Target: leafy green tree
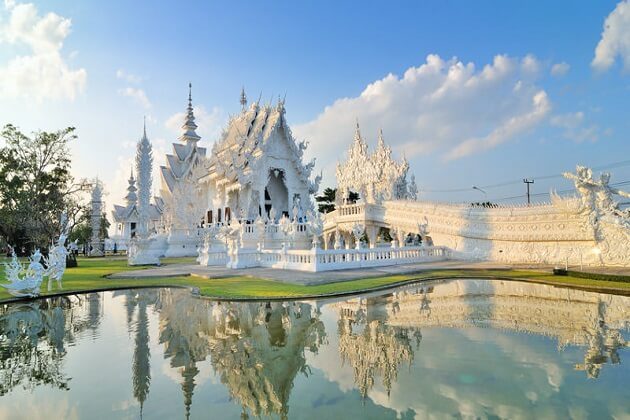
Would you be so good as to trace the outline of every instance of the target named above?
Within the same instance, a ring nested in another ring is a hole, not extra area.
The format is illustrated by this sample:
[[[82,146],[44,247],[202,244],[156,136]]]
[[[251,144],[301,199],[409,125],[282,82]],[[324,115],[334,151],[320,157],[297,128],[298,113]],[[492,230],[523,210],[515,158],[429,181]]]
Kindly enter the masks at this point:
[[[322,195],[314,197],[318,204],[318,208],[319,212],[324,213],[328,213],[335,210],[335,205],[336,195],[337,189],[333,189],[329,187],[324,189]],[[348,203],[352,204],[356,202],[359,198],[359,194],[355,192],[349,191]]]
[[[318,209],[320,213],[328,213],[335,210],[335,204],[336,190],[329,187],[324,189],[322,195],[314,197],[318,205]]]
[[[79,211],[79,199],[77,194],[83,187],[82,183],[76,184],[71,174],[71,160],[68,144],[77,138],[72,127],[53,132],[35,132],[30,138],[14,126],[8,123],[2,130],[0,134],[5,144],[0,149],[0,234],[9,244],[29,250],[35,247],[46,247],[58,233],[60,228],[59,223],[61,213],[65,210],[68,214],[71,222],[75,219]]]
[[[82,209],[81,214],[76,224],[73,228],[69,236],[69,241],[73,241],[78,240],[78,243],[83,244],[89,243],[92,235],[91,216],[89,206],[84,206]],[[101,218],[100,227],[100,238],[109,238],[108,231],[110,224],[109,220],[107,218],[105,213],[103,213]]]

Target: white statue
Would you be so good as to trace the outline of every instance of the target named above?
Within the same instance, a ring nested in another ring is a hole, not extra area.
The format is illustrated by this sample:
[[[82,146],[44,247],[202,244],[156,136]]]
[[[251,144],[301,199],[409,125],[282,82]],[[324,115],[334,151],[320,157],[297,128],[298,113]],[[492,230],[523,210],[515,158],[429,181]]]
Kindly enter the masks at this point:
[[[312,242],[313,248],[317,248],[319,244],[319,238],[323,233],[324,228],[324,224],[323,219],[321,213],[315,211],[309,210],[307,213],[307,217],[306,226],[307,232],[312,238]]]
[[[68,252],[65,247],[65,243],[68,233],[68,226],[66,213],[64,212],[61,218],[61,233],[56,245],[52,248],[47,259],[43,257],[39,249],[36,249],[29,259],[28,267],[25,270],[17,257],[13,248],[11,248],[12,258],[10,263],[4,264],[6,276],[10,283],[0,285],[8,290],[9,293],[17,297],[34,297],[39,296],[41,285],[45,277],[48,277],[48,291],[52,291],[52,280],[56,281],[59,288],[62,288],[62,279],[66,266],[66,257]],[[46,265],[42,264],[42,260]]]
[[[355,244],[356,249],[359,249],[363,247],[362,244],[362,238],[365,233],[365,228],[366,227],[361,224],[357,223],[353,225],[352,229],[352,233],[355,239]]]
[[[55,246],[51,250],[48,257],[45,261],[47,267],[46,272],[48,279],[48,291],[52,291],[52,280],[55,280],[59,289],[62,289],[62,278],[66,268],[67,256],[69,252],[65,245],[66,239],[68,235],[69,226],[68,225],[65,211],[62,215],[60,224],[61,226],[61,233]]]
[[[598,184],[592,179],[592,169],[580,165],[576,165],[576,174],[568,172],[563,173],[564,177],[573,181],[576,189],[580,194],[582,200],[581,211],[589,212],[595,210],[596,207],[595,202],[595,193],[598,188]]]
[[[613,213],[617,213],[619,210],[619,204],[613,199],[613,195],[619,195],[626,198],[630,198],[630,193],[613,188],[609,185],[610,177],[610,173],[605,172],[600,175],[599,187],[596,194],[597,198],[597,203],[600,210]]]
[[[40,293],[40,287],[46,271],[44,267],[41,263],[42,255],[37,248],[29,259],[29,265],[25,271],[20,264],[13,249],[11,263],[5,265],[5,272],[10,283],[8,284],[0,284],[12,295],[18,297],[37,297]]]

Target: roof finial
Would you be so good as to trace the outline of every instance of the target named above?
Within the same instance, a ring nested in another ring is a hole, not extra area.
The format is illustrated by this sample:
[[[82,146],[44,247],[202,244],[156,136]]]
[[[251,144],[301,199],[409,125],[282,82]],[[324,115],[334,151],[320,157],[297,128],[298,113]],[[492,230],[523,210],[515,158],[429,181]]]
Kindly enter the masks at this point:
[[[240,96],[240,102],[243,111],[245,110],[247,103],[247,98],[246,94],[244,90],[244,86],[242,86],[242,88]]]
[[[143,116],[143,135],[146,139],[146,116],[147,115]]]
[[[192,84],[193,83],[189,82],[189,105],[192,105]]]

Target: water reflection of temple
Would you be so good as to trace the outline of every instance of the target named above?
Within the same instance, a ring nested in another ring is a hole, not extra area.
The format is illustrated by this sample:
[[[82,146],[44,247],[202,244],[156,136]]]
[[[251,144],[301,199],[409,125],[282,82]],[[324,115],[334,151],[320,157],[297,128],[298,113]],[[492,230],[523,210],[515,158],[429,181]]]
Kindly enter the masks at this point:
[[[150,345],[148,307],[157,303],[159,297],[159,293],[157,289],[143,289],[141,290],[125,290],[112,292],[114,297],[123,296],[125,300],[126,317],[127,329],[129,333],[134,335],[134,348],[132,362],[132,385],[134,397],[138,402],[140,406],[140,414],[141,418],[144,404],[149,394],[151,379],[150,360],[151,356],[150,349]],[[136,315],[134,323],[134,315]]]
[[[184,291],[172,290],[160,290],[159,307],[160,311],[160,341],[165,345],[165,357],[170,358],[172,367],[180,368],[187,417],[190,413],[190,406],[195,385],[195,377],[198,372],[197,363],[209,357],[215,371],[229,391],[230,397],[238,401],[243,408],[243,416],[247,418],[248,412],[256,416],[274,414],[286,417],[288,413],[288,400],[297,373],[308,373],[304,350],[315,352],[325,339],[324,327],[318,316],[316,308],[307,303],[294,302],[290,303],[231,303],[213,302],[183,296]]]
[[[371,319],[371,313],[367,313],[367,306],[362,304],[362,299],[355,299],[343,303],[338,325],[339,343],[339,350],[343,363],[348,363],[352,366],[356,385],[364,398],[375,383],[375,378],[379,377],[388,394],[391,390],[392,384],[396,381],[399,367],[404,364],[412,365],[414,354],[414,341],[416,349],[419,345],[421,338],[420,328],[410,328],[395,326],[391,326],[379,319]]]
[[[66,354],[66,347],[76,342],[78,336],[89,330],[93,333],[101,318],[101,296],[97,293],[80,296],[65,296],[0,306],[0,396],[8,393],[17,386],[32,390],[39,385],[49,385],[61,389],[69,389],[70,379],[62,370],[63,360]]]
[[[618,349],[629,345],[619,331],[630,330],[630,298],[620,296],[518,282],[477,280],[453,280],[448,282],[410,287],[392,294],[375,297],[359,298],[337,304],[342,324],[351,321],[401,330],[418,332],[420,328],[433,327],[451,327],[462,328],[470,326],[490,327],[551,337],[557,340],[559,350],[569,345],[587,347],[583,363],[576,364],[576,369],[586,371],[589,377],[597,378],[603,363],[620,364]],[[362,352],[372,351],[366,347],[361,351],[347,351],[344,345],[340,344],[341,350],[347,358],[367,358]],[[350,335],[344,327],[339,327],[343,343]],[[364,381],[357,372],[356,382],[360,388]],[[381,352],[391,351],[383,341]],[[365,362],[352,362],[359,365]]]

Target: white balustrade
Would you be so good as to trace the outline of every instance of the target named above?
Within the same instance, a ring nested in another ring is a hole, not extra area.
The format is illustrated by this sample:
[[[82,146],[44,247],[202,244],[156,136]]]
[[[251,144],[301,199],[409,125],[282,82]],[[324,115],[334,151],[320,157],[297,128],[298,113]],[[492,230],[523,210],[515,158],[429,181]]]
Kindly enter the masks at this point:
[[[330,250],[315,249],[307,250],[263,250],[258,253],[259,263],[263,267],[315,272],[357,268],[374,267],[448,260],[451,256],[449,249],[445,247],[424,247],[420,246],[414,247],[410,246],[401,248],[348,249]]]

